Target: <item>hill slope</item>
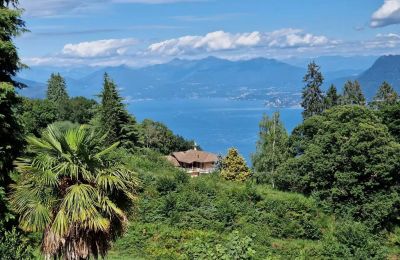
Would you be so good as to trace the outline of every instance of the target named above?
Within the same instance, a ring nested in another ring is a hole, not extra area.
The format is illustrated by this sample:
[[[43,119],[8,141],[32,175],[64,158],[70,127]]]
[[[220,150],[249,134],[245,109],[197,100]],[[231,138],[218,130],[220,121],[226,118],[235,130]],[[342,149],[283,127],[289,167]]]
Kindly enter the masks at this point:
[[[378,88],[382,84],[383,80],[388,82],[394,87],[397,92],[400,92],[400,55],[381,56],[370,68],[363,73],[357,78],[359,81],[367,98],[370,99],[374,96]]]

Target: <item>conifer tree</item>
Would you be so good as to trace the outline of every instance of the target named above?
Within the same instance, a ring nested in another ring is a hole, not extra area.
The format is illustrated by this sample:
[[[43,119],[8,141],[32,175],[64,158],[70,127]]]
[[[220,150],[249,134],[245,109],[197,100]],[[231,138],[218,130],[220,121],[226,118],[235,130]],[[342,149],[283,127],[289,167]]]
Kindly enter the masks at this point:
[[[65,102],[69,99],[68,92],[67,94],[65,79],[58,73],[52,73],[49,80],[48,81],[47,95],[47,99],[56,103]]]
[[[22,101],[16,94],[15,87],[20,87],[24,85],[13,80],[13,76],[25,66],[21,62],[15,45],[13,41],[14,38],[27,31],[23,20],[21,19],[22,11],[17,8],[18,1],[3,1],[0,1],[0,23],[1,27],[0,34],[0,190],[2,185],[7,185],[9,181],[8,173],[13,167],[12,162],[19,154],[22,149],[23,142],[22,137],[23,130],[16,112],[16,109]],[[13,8],[9,7],[10,4]]]
[[[122,145],[128,148],[131,148],[139,143],[139,133],[135,118],[130,116],[122,102],[122,99],[119,95],[116,84],[111,80],[106,73],[104,76],[104,81],[103,90],[100,96],[101,98],[101,103],[99,117],[99,125],[100,131],[107,134],[108,138],[107,142],[110,144],[117,142],[121,142]]]
[[[245,181],[247,179],[251,176],[251,173],[244,159],[239,153],[237,149],[233,148],[231,148],[228,152],[227,156],[223,159],[222,166],[221,176],[227,180]]]
[[[277,111],[272,117],[264,116],[260,124],[260,128],[259,139],[257,143],[257,147],[256,152],[252,157],[253,165],[256,176],[258,182],[262,183],[268,181],[269,177],[274,173],[278,166],[285,162],[288,157],[288,135],[280,119],[280,115]],[[272,183],[273,185],[273,181],[271,178]]]
[[[389,105],[395,105],[398,100],[398,95],[397,93],[391,85],[385,81],[386,82],[383,82],[375,96],[373,100],[372,105],[373,107],[378,109],[384,106]]]
[[[362,92],[361,87],[358,81],[357,80],[353,82],[351,81],[347,81],[344,87],[343,96],[342,94],[341,100],[341,104],[344,105],[359,105],[363,106],[366,104],[366,100],[364,95]]]
[[[303,80],[306,85],[303,89],[302,96],[302,101],[301,105],[304,109],[303,113],[303,117],[306,118],[322,113],[324,109],[324,96],[320,88],[323,84],[324,78],[321,72],[320,73],[320,68],[315,62],[311,62],[308,66],[308,70],[306,75],[305,75]]]
[[[69,103],[69,97],[67,92],[66,85],[64,78],[58,73],[57,74],[53,73],[52,73],[48,82],[47,95],[47,99],[54,103],[58,111],[58,115],[57,116],[58,120],[68,120],[70,115],[68,101]]]
[[[12,40],[16,37],[27,31],[25,26],[25,22],[21,18],[22,10],[18,9],[18,1],[14,0],[0,0],[0,23],[1,27],[0,34],[0,82],[6,82],[10,83],[16,87],[20,87],[25,86],[21,83],[17,82],[13,80],[13,77],[16,76],[17,72],[26,67],[25,65],[21,63],[18,53],[17,48]],[[10,8],[11,5],[14,8]]]
[[[340,96],[337,92],[337,88],[332,84],[329,88],[326,95],[325,102],[325,108],[328,109],[332,108],[333,107],[338,105],[339,103]]]

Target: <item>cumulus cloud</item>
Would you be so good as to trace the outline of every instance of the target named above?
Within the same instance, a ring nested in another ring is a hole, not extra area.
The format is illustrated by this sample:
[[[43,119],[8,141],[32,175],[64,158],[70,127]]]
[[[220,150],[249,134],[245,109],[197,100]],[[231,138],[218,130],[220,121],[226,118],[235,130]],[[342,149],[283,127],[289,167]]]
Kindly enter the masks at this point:
[[[62,54],[70,56],[78,57],[83,58],[89,58],[110,56],[121,55],[125,54],[129,49],[131,47],[137,43],[136,39],[129,38],[127,39],[110,39],[102,40],[87,42],[83,42],[75,44],[67,44],[63,47]]]
[[[385,0],[383,5],[372,15],[370,26],[373,27],[382,27],[393,24],[397,24],[400,23],[400,0]]]
[[[267,33],[262,33],[257,31],[253,32],[234,34],[222,31],[217,31],[209,33],[203,36],[185,36],[164,41],[152,44],[148,47],[149,53],[156,53],[164,55],[180,55],[194,53],[204,51],[209,52],[247,48],[256,47],[283,48],[306,47],[322,46],[334,42],[323,36],[317,36],[307,33],[305,33],[301,30],[288,28]]]

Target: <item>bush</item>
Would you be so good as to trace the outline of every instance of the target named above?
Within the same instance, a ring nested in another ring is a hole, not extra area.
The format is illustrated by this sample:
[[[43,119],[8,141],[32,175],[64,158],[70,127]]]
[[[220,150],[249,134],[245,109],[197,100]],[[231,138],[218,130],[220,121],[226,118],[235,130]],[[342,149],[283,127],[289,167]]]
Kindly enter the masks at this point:
[[[249,237],[241,237],[237,231],[235,231],[229,235],[224,244],[216,244],[216,245],[203,242],[199,239],[197,239],[192,243],[186,244],[186,256],[190,259],[197,259],[228,260],[237,260],[254,259],[255,253],[256,253],[252,248],[252,239]]]
[[[24,240],[19,232],[14,228],[10,231],[0,230],[0,258],[3,260],[9,260],[30,259],[34,259],[33,254],[33,250],[31,246]]]
[[[338,224],[333,231],[324,237],[322,255],[330,259],[387,259],[385,248],[382,245],[382,241],[376,236],[370,233],[370,230],[365,225],[356,222],[346,221],[346,222]]]
[[[343,216],[349,216],[362,221],[366,221],[371,226],[377,229],[390,226],[396,222],[396,215],[400,207],[400,199],[398,195],[400,188],[400,147],[389,134],[387,127],[382,124],[372,111],[360,106],[342,106],[329,110],[322,115],[310,118],[304,122],[304,127],[299,128],[292,144],[292,151],[301,151],[294,158],[290,159],[279,168],[275,177],[276,184],[280,189],[301,192],[315,197],[329,208]]]

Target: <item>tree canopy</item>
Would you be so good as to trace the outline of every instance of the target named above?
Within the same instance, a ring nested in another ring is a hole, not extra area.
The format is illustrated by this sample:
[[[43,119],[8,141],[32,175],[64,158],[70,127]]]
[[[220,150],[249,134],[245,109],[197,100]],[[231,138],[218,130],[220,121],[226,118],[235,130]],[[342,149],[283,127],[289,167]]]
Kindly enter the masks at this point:
[[[400,149],[400,145],[394,141],[387,128],[376,116],[374,112],[360,106],[338,106],[321,115],[309,119],[304,122],[304,127],[300,128],[302,133],[297,135],[304,142],[292,142],[296,145],[301,144],[302,153],[295,155],[279,168],[276,175],[276,183],[279,188],[289,190],[301,192],[309,195],[313,195],[326,205],[343,216],[350,216],[363,221],[367,221],[371,227],[380,227],[394,222],[400,205],[400,198],[398,194],[400,186],[400,160],[398,156]]]
[[[257,143],[256,152],[252,157],[253,167],[255,172],[255,176],[259,182],[263,182],[267,181],[268,177],[273,174],[278,167],[281,163],[285,162],[288,156],[288,135],[283,124],[280,120],[280,114],[277,112],[271,117],[264,115],[260,125],[259,139]]]

